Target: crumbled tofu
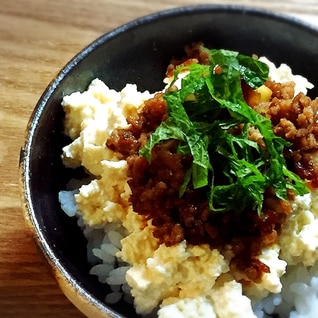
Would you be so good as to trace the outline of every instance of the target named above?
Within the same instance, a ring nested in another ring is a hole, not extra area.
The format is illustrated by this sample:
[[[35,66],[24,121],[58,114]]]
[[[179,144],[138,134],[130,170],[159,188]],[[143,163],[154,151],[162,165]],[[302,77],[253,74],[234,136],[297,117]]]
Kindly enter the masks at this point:
[[[126,277],[128,283],[132,288],[131,293],[135,300],[135,306],[138,313],[145,314],[149,313],[160,304],[162,300],[172,297],[185,298],[194,298],[206,295],[210,292],[217,278],[223,273],[229,270],[228,263],[220,253],[219,251],[210,249],[207,245],[195,246],[190,246],[184,241],[176,245],[169,247],[163,244],[153,251],[152,257],[147,258],[146,262],[134,264],[127,272]],[[134,249],[137,253],[142,254],[144,249]]]
[[[242,285],[234,281],[229,281],[222,286],[214,289],[211,295],[215,310],[218,318],[256,318],[251,307],[251,300],[247,297],[242,294]]]
[[[288,262],[289,265],[294,265],[300,262],[307,266],[313,265],[318,256],[318,234],[317,230],[318,226],[318,215],[314,213],[315,209],[312,208],[313,204],[316,204],[318,196],[318,191],[317,191],[301,196],[297,196],[293,206],[292,212],[283,226],[281,234],[279,238],[279,242],[281,246],[281,257]]]
[[[62,156],[65,166],[75,168],[81,165],[94,175],[98,177],[103,169],[102,164],[103,160],[117,160],[116,154],[105,146],[105,143],[111,134],[113,130],[119,127],[124,128],[128,126],[126,118],[132,109],[136,110],[143,105],[143,102],[153,96],[148,92],[138,92],[136,85],[128,84],[119,92],[109,89],[100,79],[94,79],[86,92],[81,93],[77,92],[64,97],[62,104],[65,114],[65,132],[73,139],[72,143],[64,147]]]
[[[62,158],[65,166],[75,168],[82,165],[96,178],[87,185],[83,185],[75,197],[78,209],[82,214],[84,220],[90,227],[105,222],[116,222],[122,219],[125,214],[130,194],[130,189],[127,183],[127,162],[118,159],[115,153],[104,145],[113,130],[119,127],[124,128],[128,126],[126,118],[132,109],[136,110],[143,105],[144,101],[153,96],[148,92],[138,92],[136,85],[128,84],[119,92],[109,89],[100,79],[94,79],[86,92],[76,92],[63,98],[62,105],[66,115],[65,120],[65,131],[74,141],[63,148]]]
[[[261,283],[252,283],[247,287],[244,288],[245,294],[249,296],[253,301],[259,300],[265,297],[270,293],[278,293],[282,290],[282,285],[280,279],[283,275],[285,273],[287,264],[286,261],[280,259],[280,247],[277,243],[270,248],[264,248],[260,256],[258,257],[260,261],[266,265],[270,268],[270,272],[264,274]],[[234,275],[236,279],[240,278]]]
[[[128,231],[130,234],[121,240],[122,249],[117,256],[124,261],[130,264],[142,264],[147,262],[147,260],[153,256],[154,251],[158,249],[159,245],[158,241],[152,234],[152,228],[150,224],[146,224],[144,220],[136,213],[130,208],[124,220],[123,225]]]
[[[84,221],[90,226],[92,226],[106,222],[121,222],[126,212],[126,207],[129,205],[128,200],[131,192],[127,182],[127,162],[123,160],[117,161],[111,161],[103,160],[101,163],[101,178],[92,180],[88,185],[84,185],[80,188],[79,193],[74,196],[79,210],[82,214]]]
[[[270,61],[265,57],[260,57],[259,60],[264,63],[266,63],[269,67],[269,78],[273,81],[280,83],[288,82],[290,81],[294,81],[295,83],[295,94],[296,96],[299,92],[303,92],[306,96],[307,92],[307,89],[311,89],[315,86],[313,84],[309,82],[306,78],[300,75],[295,75],[293,74],[291,69],[287,64],[283,63],[278,67],[276,67],[274,63]]]
[[[176,302],[163,306],[159,309],[158,314],[158,318],[198,318],[196,317],[205,318],[215,318],[217,317],[214,310],[213,306],[210,300],[205,297],[198,297],[194,299],[190,298],[180,299],[175,299]]]

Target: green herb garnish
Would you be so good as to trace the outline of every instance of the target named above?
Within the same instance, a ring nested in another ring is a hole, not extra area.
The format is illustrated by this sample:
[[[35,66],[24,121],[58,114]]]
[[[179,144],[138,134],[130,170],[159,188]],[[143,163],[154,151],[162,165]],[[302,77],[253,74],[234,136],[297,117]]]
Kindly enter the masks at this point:
[[[194,189],[207,187],[210,211],[219,212],[234,211],[241,212],[247,208],[252,208],[260,214],[266,189],[272,187],[278,198],[286,200],[288,188],[294,190],[296,194],[306,194],[308,190],[303,180],[287,168],[283,151],[289,144],[286,140],[273,134],[271,121],[254,110],[245,102],[240,81],[244,80],[253,90],[261,86],[268,77],[268,66],[260,61],[233,51],[225,50],[206,50],[210,57],[210,65],[193,64],[178,68],[173,76],[176,81],[180,72],[189,71],[188,75],[182,79],[181,90],[168,90],[163,97],[167,100],[168,118],[151,135],[145,146],[140,150],[139,154],[151,161],[151,152],[153,147],[164,140],[175,139],[179,141],[178,154],[191,154],[193,159],[192,165],[186,176],[180,191],[181,197],[191,183]],[[251,129],[257,129],[262,137],[262,146],[249,138]]]

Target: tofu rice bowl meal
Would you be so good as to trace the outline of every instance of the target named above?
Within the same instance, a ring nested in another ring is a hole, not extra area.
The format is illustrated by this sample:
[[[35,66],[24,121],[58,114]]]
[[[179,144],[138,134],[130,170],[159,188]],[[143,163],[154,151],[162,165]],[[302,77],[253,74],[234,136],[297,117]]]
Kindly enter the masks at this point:
[[[173,57],[167,68],[161,92],[140,92],[135,84],[129,83],[120,91],[115,91],[97,78],[93,80],[86,91],[73,93],[63,98],[62,104],[65,114],[64,129],[72,141],[61,150],[64,165],[69,168],[83,167],[87,175],[82,179],[71,179],[66,188],[59,192],[59,200],[64,211],[71,217],[75,217],[87,241],[88,261],[91,265],[90,274],[97,276],[99,281],[111,286],[111,292],[105,295],[105,302],[111,304],[123,300],[133,303],[137,314],[146,317],[174,318],[207,317],[316,317],[318,310],[318,130],[317,119],[318,99],[309,98],[306,91],[314,86],[300,75],[294,75],[287,64],[276,66],[265,57],[247,56],[235,51],[205,47],[203,43],[194,43],[185,48],[184,57],[178,60]]]

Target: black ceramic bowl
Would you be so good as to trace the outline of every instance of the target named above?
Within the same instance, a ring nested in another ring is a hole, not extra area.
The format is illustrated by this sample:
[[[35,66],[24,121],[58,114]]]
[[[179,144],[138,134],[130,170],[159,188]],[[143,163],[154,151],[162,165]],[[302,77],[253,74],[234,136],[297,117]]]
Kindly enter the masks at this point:
[[[94,78],[98,77],[114,89],[121,89],[127,83],[136,83],[139,89],[153,92],[163,88],[162,80],[170,58],[183,56],[184,46],[195,41],[202,41],[209,47],[235,50],[248,55],[254,54],[266,56],[276,63],[284,62],[289,64],[295,73],[305,75],[313,84],[318,82],[317,70],[313,65],[317,62],[318,42],[318,30],[292,18],[256,9],[233,6],[202,5],[202,6],[178,8],[163,12],[155,13],[124,25],[100,37],[71,60],[51,83],[40,99],[28,124],[26,140],[21,152],[21,186],[25,216],[34,233],[37,240],[53,269],[63,292],[82,312],[91,317],[137,317],[132,306],[120,303],[109,308],[103,301],[106,291],[108,287],[99,283],[94,276],[89,275],[89,266],[86,260],[86,243],[74,219],[69,218],[61,211],[58,199],[58,192],[65,187],[73,172],[64,168],[60,159],[61,149],[68,141],[63,134],[63,112],[60,104],[63,96],[75,91],[83,91]],[[318,97],[318,85],[310,93]]]

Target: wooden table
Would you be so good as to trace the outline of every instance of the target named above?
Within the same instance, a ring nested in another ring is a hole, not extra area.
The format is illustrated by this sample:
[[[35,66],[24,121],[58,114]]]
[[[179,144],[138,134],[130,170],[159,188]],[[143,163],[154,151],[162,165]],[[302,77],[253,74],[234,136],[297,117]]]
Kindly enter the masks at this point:
[[[44,258],[37,248],[26,226],[21,212],[20,201],[18,166],[19,151],[23,141],[25,128],[29,117],[38,99],[50,81],[57,73],[75,54],[100,35],[128,21],[155,11],[183,5],[198,4],[202,1],[188,0],[163,0],[159,1],[139,0],[130,1],[126,0],[51,0],[0,0],[0,169],[1,174],[0,191],[0,318],[19,317],[23,318],[52,317],[84,317],[59,290]],[[213,1],[205,1],[213,4],[218,2],[245,5],[251,5],[297,16],[318,26],[318,0],[273,0]]]

